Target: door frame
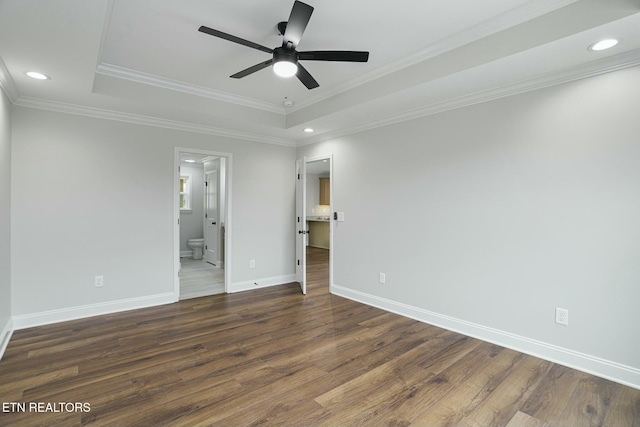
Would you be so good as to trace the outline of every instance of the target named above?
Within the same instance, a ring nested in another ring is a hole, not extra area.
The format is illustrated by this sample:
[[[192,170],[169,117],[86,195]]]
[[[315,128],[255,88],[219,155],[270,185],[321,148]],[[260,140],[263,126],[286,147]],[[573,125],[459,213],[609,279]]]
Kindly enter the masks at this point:
[[[305,155],[301,160],[305,163],[305,171],[306,169],[306,164],[312,162],[320,161],[325,159],[329,161],[330,195],[330,219],[329,224],[330,228],[329,243],[329,289],[331,294],[334,286],[333,276],[334,268],[334,231],[335,221],[333,218],[333,213],[335,212],[334,201],[334,180],[333,165],[334,161],[332,152],[327,154],[306,157]],[[304,199],[306,200],[306,184],[303,189],[305,195]]]
[[[180,158],[182,153],[193,153],[225,158],[225,239],[224,246],[225,260],[224,265],[225,289],[225,293],[229,293],[232,277],[231,273],[232,267],[232,196],[232,153],[207,150],[174,146],[173,191],[173,205],[174,255],[173,253],[174,265],[173,271],[174,279],[174,302],[179,301],[180,295],[180,279],[179,275],[180,267],[180,224],[179,226],[180,212],[179,200]]]

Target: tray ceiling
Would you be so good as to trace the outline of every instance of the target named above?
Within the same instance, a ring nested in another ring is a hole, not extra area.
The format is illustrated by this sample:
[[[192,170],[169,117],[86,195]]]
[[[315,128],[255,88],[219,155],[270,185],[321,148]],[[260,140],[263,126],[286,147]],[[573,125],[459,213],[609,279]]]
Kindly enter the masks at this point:
[[[298,49],[303,50],[368,50],[371,56],[368,63],[304,62],[321,87],[309,91],[296,79],[281,79],[268,68],[242,79],[230,79],[229,75],[269,58],[269,54],[200,33],[197,28],[202,24],[273,48],[281,43],[275,25],[288,17],[293,0],[202,1],[82,0],[3,0],[0,4],[0,82],[15,104],[114,118],[278,144],[297,145],[334,137],[360,130],[637,64],[640,59],[640,0],[500,0],[404,1],[397,5],[386,2],[326,0],[322,2],[305,1],[316,7]],[[614,36],[622,42],[609,52],[589,52],[586,47],[599,39]],[[23,73],[35,69],[52,77],[43,82],[30,79]],[[306,126],[317,130],[312,135],[301,132]],[[284,99],[293,101],[293,107],[284,107]]]

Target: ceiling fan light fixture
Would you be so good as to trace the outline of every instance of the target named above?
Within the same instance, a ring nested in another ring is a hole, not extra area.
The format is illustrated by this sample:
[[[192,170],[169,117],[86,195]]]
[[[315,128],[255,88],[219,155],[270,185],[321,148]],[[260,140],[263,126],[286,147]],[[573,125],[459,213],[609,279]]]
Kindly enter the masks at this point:
[[[279,61],[273,64],[273,69],[275,74],[281,77],[287,78],[296,75],[298,69],[296,63],[284,60]]]
[[[295,0],[287,21],[280,22],[277,26],[279,33],[282,37],[282,45],[273,49],[251,41],[205,26],[200,26],[198,31],[206,34],[264,52],[272,54],[272,58],[254,65],[229,76],[231,78],[240,79],[271,66],[277,76],[288,77],[296,76],[301,83],[309,90],[319,87],[318,83],[304,66],[298,64],[298,60],[317,61],[368,62],[369,52],[363,51],[338,51],[330,50],[297,52],[297,47],[302,37],[313,12],[313,7],[299,0]],[[290,102],[285,101],[285,107],[291,106]]]
[[[273,69],[276,75],[287,78],[296,75],[298,70],[297,63],[297,55],[295,50],[291,50],[280,47],[273,50]]]

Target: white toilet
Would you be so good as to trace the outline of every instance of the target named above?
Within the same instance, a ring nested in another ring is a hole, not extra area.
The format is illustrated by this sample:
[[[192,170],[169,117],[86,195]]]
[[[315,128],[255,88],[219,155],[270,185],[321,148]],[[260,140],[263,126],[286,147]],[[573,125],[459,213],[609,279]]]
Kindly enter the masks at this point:
[[[202,259],[203,257],[204,238],[200,238],[196,239],[189,239],[187,240],[187,244],[191,249],[192,247],[193,253],[192,258],[195,259]]]

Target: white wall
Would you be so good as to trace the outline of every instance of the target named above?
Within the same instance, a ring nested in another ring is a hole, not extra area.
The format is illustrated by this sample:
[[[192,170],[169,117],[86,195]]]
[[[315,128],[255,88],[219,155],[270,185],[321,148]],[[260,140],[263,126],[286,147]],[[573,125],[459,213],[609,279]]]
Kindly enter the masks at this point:
[[[309,216],[319,215],[320,212],[316,213],[316,209],[319,204],[319,175],[315,174],[306,174],[306,214]]]
[[[11,213],[10,205],[11,201],[11,103],[4,93],[0,88],[0,357],[1,357],[10,335],[12,314],[11,303],[12,296],[11,291]]]
[[[12,183],[12,272],[13,314],[20,325],[33,324],[43,319],[56,319],[54,310],[70,314],[96,311],[115,301],[156,302],[173,293],[174,146],[232,153],[233,231],[232,254],[234,263],[230,271],[233,284],[295,275],[294,249],[295,148],[278,146],[21,107],[14,107],[12,116],[13,146]],[[104,275],[104,288],[94,288],[94,275]],[[256,269],[249,269],[249,259],[256,259]]]
[[[640,387],[640,119],[640,68],[634,68],[385,127],[298,149],[297,158],[334,153],[334,210],[345,212],[345,222],[335,224],[334,292],[519,349]],[[554,324],[555,307],[569,309],[569,327]],[[378,272],[386,272],[386,286],[378,283]]]
[[[180,211],[180,252],[193,250],[187,244],[188,239],[204,238],[204,168],[203,164],[195,165],[190,165],[187,163],[182,163],[180,167],[181,169],[181,174],[186,174],[191,176],[191,191],[192,195],[191,200],[192,207],[191,211]]]

